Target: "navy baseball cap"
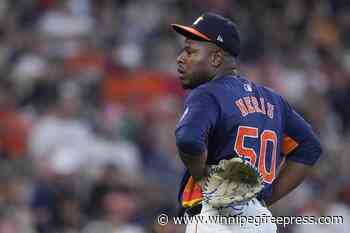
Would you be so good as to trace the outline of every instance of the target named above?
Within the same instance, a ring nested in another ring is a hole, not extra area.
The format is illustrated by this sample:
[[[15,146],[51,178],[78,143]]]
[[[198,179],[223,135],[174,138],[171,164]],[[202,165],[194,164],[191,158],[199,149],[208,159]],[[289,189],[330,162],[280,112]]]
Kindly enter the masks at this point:
[[[236,57],[239,55],[240,49],[240,39],[239,32],[236,25],[230,20],[217,14],[213,13],[205,13],[196,19],[191,26],[187,26],[176,24],[171,24],[172,28],[178,33],[189,39],[205,41],[211,42],[215,44],[232,55]]]

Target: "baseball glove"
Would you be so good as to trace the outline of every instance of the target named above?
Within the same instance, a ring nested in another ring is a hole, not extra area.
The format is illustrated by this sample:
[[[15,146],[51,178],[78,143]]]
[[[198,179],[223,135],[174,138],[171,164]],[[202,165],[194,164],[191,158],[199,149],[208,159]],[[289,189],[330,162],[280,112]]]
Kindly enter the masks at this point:
[[[263,189],[263,181],[256,168],[249,162],[238,157],[235,157],[229,160],[221,160],[218,165],[214,165],[209,168],[209,174],[202,183],[203,201],[215,208],[220,208],[232,204],[241,205],[246,203],[257,195]]]

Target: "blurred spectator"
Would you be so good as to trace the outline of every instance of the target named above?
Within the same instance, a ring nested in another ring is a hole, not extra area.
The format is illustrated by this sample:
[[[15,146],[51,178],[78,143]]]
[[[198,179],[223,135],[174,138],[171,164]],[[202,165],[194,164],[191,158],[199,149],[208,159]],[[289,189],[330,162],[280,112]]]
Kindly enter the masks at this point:
[[[344,222],[341,224],[326,224],[328,225],[320,224],[304,224],[296,225],[295,233],[318,232],[332,232],[343,233],[347,232],[348,224],[350,223],[346,220],[350,218],[350,212],[348,208],[344,205],[339,203],[335,199],[335,194],[323,191],[321,198],[317,198],[312,201],[308,202],[303,209],[298,213],[302,216],[314,216],[318,218],[322,216],[339,216],[342,218],[337,220],[338,221],[340,220]]]
[[[33,158],[40,158],[51,157],[53,153],[66,148],[73,152],[77,153],[73,158],[83,161],[83,154],[79,154],[84,145],[88,144],[91,137],[91,133],[89,129],[89,126],[80,120],[78,115],[81,109],[81,101],[78,96],[79,89],[74,85],[71,86],[65,86],[65,89],[62,89],[57,98],[57,101],[48,107],[45,113],[43,113],[41,117],[33,127],[32,133],[30,136],[30,148]]]
[[[5,85],[1,85],[0,88],[0,154],[2,158],[13,159],[23,159],[27,154],[27,150],[29,127],[29,123],[26,119],[16,112],[16,106],[15,97],[13,92],[10,87]]]
[[[83,232],[95,232],[118,233],[141,233],[145,232],[141,227],[134,223],[130,222],[137,212],[138,204],[137,198],[131,193],[127,190],[123,190],[119,189],[118,191],[112,190],[105,194],[102,200],[102,204],[103,216],[101,220],[97,222],[93,222],[87,225]]]
[[[81,14],[88,11],[89,4],[88,6],[89,1],[80,1],[81,5],[77,0],[72,0],[70,1],[56,1],[55,7],[50,9],[46,11],[44,15],[40,18],[39,23],[40,27],[39,28],[40,33],[48,37],[66,38],[70,38],[78,36],[86,35],[91,32],[93,24],[93,19],[89,17],[89,13]],[[85,10],[80,8],[88,8]]]

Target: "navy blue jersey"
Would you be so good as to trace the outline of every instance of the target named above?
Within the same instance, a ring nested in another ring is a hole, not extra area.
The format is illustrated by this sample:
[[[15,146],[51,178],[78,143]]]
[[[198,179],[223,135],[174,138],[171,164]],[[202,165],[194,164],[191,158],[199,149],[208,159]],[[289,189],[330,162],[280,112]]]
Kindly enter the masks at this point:
[[[229,159],[236,155],[248,160],[256,166],[265,183],[265,187],[262,194],[266,196],[271,193],[271,185],[277,174],[282,161],[286,159],[312,166],[319,158],[321,151],[319,140],[308,123],[279,95],[271,89],[258,85],[239,76],[232,76],[228,75],[213,80],[199,86],[190,92],[185,101],[184,112],[177,125],[175,133],[177,146],[182,152],[192,155],[199,154],[207,150],[208,154],[207,165],[217,164],[221,159]],[[184,207],[188,207],[201,200],[200,190],[187,171],[182,183],[179,199]]]

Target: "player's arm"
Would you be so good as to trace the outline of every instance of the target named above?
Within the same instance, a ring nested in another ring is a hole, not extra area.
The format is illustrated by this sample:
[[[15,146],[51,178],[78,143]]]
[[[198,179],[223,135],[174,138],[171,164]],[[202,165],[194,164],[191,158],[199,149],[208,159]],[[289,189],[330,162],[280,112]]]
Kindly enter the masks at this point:
[[[201,180],[206,174],[207,144],[208,138],[217,121],[219,113],[219,107],[214,97],[201,89],[192,91],[185,104],[185,111],[175,131],[176,143],[179,155],[181,159],[193,178],[197,181]]]
[[[286,195],[298,186],[309,174],[312,168],[320,157],[322,151],[319,139],[314,132],[309,124],[286,103],[286,114],[285,137],[283,141],[282,148],[283,153],[286,157],[285,163],[281,169],[279,174],[272,184],[272,194],[265,199],[267,205],[271,205]]]
[[[286,160],[286,161],[281,170],[278,176],[274,181],[272,185],[272,195],[266,200],[265,201],[268,206],[269,206],[276,202],[289,193],[299,185],[302,183],[305,178],[309,175],[311,168],[311,166],[300,163],[294,162],[290,160]]]
[[[186,168],[188,168],[191,175],[196,182],[197,182],[203,179],[207,174],[206,163],[207,153],[205,152],[197,155],[191,154],[187,154],[179,150],[179,155]]]

